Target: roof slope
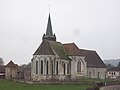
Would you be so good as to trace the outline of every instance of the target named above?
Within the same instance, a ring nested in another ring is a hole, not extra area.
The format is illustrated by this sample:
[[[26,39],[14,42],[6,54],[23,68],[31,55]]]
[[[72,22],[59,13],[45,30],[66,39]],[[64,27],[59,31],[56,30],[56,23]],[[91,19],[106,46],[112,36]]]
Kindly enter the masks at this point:
[[[50,41],[49,42],[49,43],[54,53],[56,54],[62,59],[70,60],[71,59],[67,56],[67,52],[65,51],[64,47],[60,42]]]
[[[82,52],[85,57],[85,61],[86,60],[88,64],[86,65],[89,67],[94,67],[105,68],[106,67],[104,63],[100,57],[97,53],[96,51],[89,50],[85,50],[81,49],[80,48],[81,54]]]
[[[47,40],[43,40],[39,47],[38,48],[33,55],[55,55],[52,50],[50,46],[48,41]]]
[[[15,64],[11,61],[5,66],[8,67],[17,67],[17,64]]]
[[[70,58],[68,57],[66,52],[62,44],[59,42],[47,40],[43,40],[43,41],[36,51],[33,55],[58,55],[61,59],[70,60]]]
[[[74,43],[70,43],[68,44],[63,44],[68,54],[68,55],[77,56],[85,56],[85,59],[87,63],[87,67],[94,67],[105,68],[106,67],[102,60],[99,56],[96,51],[87,50],[81,49],[79,49]]]
[[[83,56],[83,55],[80,51],[78,47],[77,47],[75,43],[69,43],[67,44],[63,44],[66,51],[68,55],[70,55],[79,56],[79,55]]]

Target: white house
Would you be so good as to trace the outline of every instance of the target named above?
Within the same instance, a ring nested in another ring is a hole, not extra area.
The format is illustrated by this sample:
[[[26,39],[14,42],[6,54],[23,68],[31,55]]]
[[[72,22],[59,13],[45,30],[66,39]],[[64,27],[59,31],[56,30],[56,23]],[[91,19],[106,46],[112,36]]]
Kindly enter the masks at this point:
[[[108,69],[107,74],[107,78],[112,79],[120,79],[120,68],[116,67]]]

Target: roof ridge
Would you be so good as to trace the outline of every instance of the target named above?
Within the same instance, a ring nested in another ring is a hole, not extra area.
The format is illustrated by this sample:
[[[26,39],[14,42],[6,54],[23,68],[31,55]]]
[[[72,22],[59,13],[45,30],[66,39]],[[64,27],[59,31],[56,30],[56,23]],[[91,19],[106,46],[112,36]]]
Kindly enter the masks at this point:
[[[74,42],[72,43],[65,43],[62,45],[74,44],[76,44]]]
[[[78,49],[81,50],[93,52],[97,52],[95,50],[91,50],[83,49]]]
[[[17,66],[12,60],[5,66],[12,67]]]

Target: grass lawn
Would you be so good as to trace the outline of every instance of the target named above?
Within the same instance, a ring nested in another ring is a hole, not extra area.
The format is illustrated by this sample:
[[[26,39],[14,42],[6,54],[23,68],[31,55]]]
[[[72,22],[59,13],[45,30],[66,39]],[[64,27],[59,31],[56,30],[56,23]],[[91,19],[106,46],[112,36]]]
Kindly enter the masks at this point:
[[[80,85],[76,84],[78,85],[74,84],[61,84],[57,85],[59,84],[55,85],[51,85],[45,84],[47,85],[34,84],[30,85],[32,84],[26,84],[14,82],[5,80],[0,80],[0,90],[84,90],[89,87],[91,86],[89,85]]]

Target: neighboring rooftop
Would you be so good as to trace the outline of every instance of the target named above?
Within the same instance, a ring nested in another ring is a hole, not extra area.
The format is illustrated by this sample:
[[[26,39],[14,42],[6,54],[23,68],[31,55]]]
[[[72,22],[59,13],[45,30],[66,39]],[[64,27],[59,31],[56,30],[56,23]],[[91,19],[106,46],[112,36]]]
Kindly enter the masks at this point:
[[[17,67],[18,65],[13,63],[13,61],[11,61],[5,66],[8,67]]]
[[[116,67],[112,67],[114,68],[109,68],[108,71],[120,71],[120,68]]]

